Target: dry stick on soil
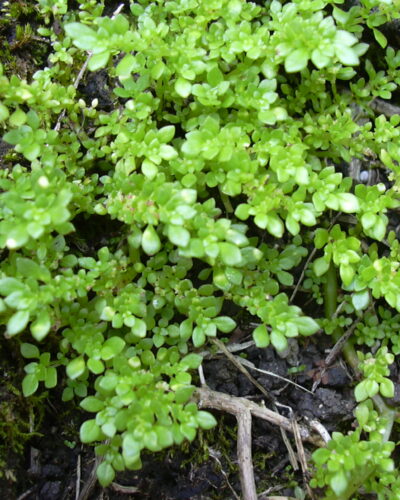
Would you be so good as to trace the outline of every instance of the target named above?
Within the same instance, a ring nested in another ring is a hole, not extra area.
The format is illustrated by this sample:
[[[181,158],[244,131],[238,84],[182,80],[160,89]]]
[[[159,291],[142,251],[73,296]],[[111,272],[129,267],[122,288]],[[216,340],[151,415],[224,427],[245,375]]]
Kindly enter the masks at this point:
[[[311,500],[316,500],[313,492],[309,485],[309,481],[308,466],[304,448],[301,438],[297,421],[294,417],[294,414],[292,414],[291,417],[296,446],[301,467],[303,476],[303,481],[308,494]]]
[[[89,476],[85,483],[79,496],[79,500],[87,500],[91,494],[96,485],[97,479],[97,477],[96,472],[98,467],[103,460],[103,459],[104,458],[99,456],[95,458],[94,464],[91,471]]]
[[[255,484],[252,462],[251,459],[251,427],[249,430],[249,420],[251,425],[251,414],[279,426],[282,429],[293,432],[294,428],[291,421],[277,413],[244,398],[232,396],[219,392],[213,391],[207,387],[197,388],[194,395],[200,408],[206,408],[218,410],[230,413],[234,415],[238,422],[238,459],[242,491],[244,500],[254,500]],[[297,424],[298,426],[296,431],[302,440],[306,440],[317,446],[323,446],[324,444],[320,438],[312,435],[308,429]]]
[[[251,429],[252,421],[251,412],[247,409],[243,410],[245,411],[239,412],[235,415],[238,423],[237,444],[237,452],[239,467],[239,473],[243,496],[244,500],[257,500],[256,485],[253,471],[252,454],[252,442]]]
[[[17,499],[18,500],[24,500],[30,496],[30,495],[34,493],[37,488],[37,485],[35,485],[20,495]]]
[[[253,385],[259,389],[262,394],[268,399],[274,408],[274,409],[278,414],[277,403],[275,399],[257,380],[253,378],[245,367],[241,363],[236,360],[236,357],[231,354],[223,343],[217,339],[212,340],[226,356],[250,381]],[[292,466],[294,470],[298,470],[297,459],[289,440],[284,429],[280,428],[281,435],[287,449],[289,456],[290,461]]]
[[[207,387],[196,388],[194,393],[194,397],[200,408],[208,408],[227,412],[235,415],[248,409],[253,416],[260,418],[289,432],[293,432],[293,427],[290,420],[276,412],[271,410],[243,397],[238,397],[212,390]],[[318,435],[305,426],[299,424],[299,432],[302,440],[310,443],[317,447],[323,447],[325,444],[323,439]]]
[[[137,487],[120,485],[120,484],[113,482],[111,484],[111,488],[115,491],[122,494],[133,494],[138,493],[139,489]]]
[[[79,454],[77,460],[77,470],[76,485],[75,496],[75,500],[79,500],[80,491],[81,473],[81,454]]]

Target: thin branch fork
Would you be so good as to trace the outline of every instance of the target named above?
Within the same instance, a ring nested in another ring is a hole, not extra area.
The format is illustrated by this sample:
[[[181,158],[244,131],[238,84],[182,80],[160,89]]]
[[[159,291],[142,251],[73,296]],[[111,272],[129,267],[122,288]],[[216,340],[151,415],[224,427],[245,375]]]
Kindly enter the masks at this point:
[[[289,432],[293,432],[293,426],[291,420],[267,408],[245,398],[233,396],[210,389],[206,386],[196,389],[194,396],[200,408],[208,408],[228,412],[235,416],[241,413],[248,411],[254,416],[260,418],[280,427]],[[306,426],[299,425],[299,434],[302,440],[310,443],[317,447],[321,447],[325,446],[324,440],[318,435],[309,430]]]
[[[308,441],[317,446],[324,446],[324,441],[320,437],[313,434],[305,427],[297,424],[294,426],[292,421],[276,412],[268,409],[242,397],[237,397],[211,390],[206,385],[195,390],[194,396],[200,408],[209,408],[224,411],[232,414],[236,417],[238,424],[237,451],[240,479],[243,497],[244,500],[257,500],[257,494],[252,461],[251,436],[252,415],[256,416],[274,424],[279,426],[282,432],[287,431],[294,432],[298,446],[304,453],[302,446],[302,440]],[[303,473],[306,473],[306,468],[303,464]]]

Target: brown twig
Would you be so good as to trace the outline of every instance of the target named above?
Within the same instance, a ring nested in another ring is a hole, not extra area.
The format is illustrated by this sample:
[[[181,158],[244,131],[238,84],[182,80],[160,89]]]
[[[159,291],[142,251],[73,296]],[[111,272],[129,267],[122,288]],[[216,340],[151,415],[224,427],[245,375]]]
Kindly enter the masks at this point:
[[[136,487],[131,486],[127,486],[121,485],[115,482],[112,482],[111,484],[111,488],[115,491],[122,494],[133,494],[138,493],[139,489]]]
[[[252,421],[251,412],[247,409],[244,410],[235,414],[238,423],[237,442],[237,452],[239,467],[239,473],[243,497],[246,500],[257,500],[256,486],[255,482],[252,459],[252,442],[251,429]]]
[[[236,366],[238,370],[242,372],[254,386],[258,388],[263,395],[267,398],[272,405],[276,413],[278,413],[277,403],[275,399],[248,371],[236,358],[236,357],[229,352],[224,344],[218,339],[214,339],[213,341],[232,363]],[[284,429],[280,428],[281,435],[288,452],[290,461],[292,466],[294,470],[298,470],[298,466],[296,456]]]
[[[96,485],[97,477],[96,472],[98,467],[103,460],[103,457],[102,457],[97,456],[95,460],[92,468],[90,472],[89,476],[84,485],[81,491],[79,496],[79,500],[87,500],[91,494]]]
[[[258,417],[290,432],[294,432],[291,421],[278,413],[245,398],[233,396],[227,394],[212,390],[207,387],[200,387],[194,392],[194,396],[200,408],[208,408],[227,412],[235,415],[248,409],[253,416]],[[313,432],[307,427],[299,424],[299,432],[302,440],[310,443],[317,447],[323,447],[325,444],[321,437]]]
[[[75,496],[75,500],[79,500],[80,493],[81,473],[81,454],[78,454],[77,463],[77,468],[76,483]]]

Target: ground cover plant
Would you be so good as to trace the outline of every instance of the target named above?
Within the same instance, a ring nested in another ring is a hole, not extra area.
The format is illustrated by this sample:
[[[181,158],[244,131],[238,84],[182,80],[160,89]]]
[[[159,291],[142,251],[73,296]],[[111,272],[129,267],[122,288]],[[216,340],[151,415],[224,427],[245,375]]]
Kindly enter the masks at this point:
[[[339,1],[312,0],[252,2],[237,0],[143,0],[110,6],[92,0],[68,6],[67,0],[38,0],[35,7],[47,23],[36,35],[49,42],[48,64],[27,81],[0,65],[0,124],[5,142],[11,145],[0,173],[1,320],[6,338],[18,343],[26,367],[21,390],[28,399],[46,389],[61,388],[63,401],[75,400],[89,414],[79,430],[82,443],[93,443],[101,462],[96,473],[102,486],[110,485],[118,471],[140,469],[142,450],[157,451],[195,439],[197,430],[215,427],[214,415],[198,407],[196,370],[201,366],[204,354],[215,350],[215,337],[227,341],[243,315],[254,325],[252,336],[257,348],[272,346],[284,359],[296,348],[327,334],[355,375],[354,392],[356,403],[352,428],[334,432],[326,447],[313,448],[311,485],[319,499],[362,498],[372,492],[378,498],[399,499],[400,479],[395,465],[398,410],[393,403],[395,386],[389,371],[400,351],[400,249],[397,226],[400,203],[400,115],[390,101],[398,96],[400,53],[388,34],[400,16],[399,1],[362,0],[352,6]]]

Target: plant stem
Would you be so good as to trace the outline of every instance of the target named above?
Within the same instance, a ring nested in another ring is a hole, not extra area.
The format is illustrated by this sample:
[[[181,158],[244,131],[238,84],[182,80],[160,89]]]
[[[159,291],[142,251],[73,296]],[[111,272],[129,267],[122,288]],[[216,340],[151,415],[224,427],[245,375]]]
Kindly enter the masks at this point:
[[[325,314],[326,318],[332,318],[337,308],[337,297],[338,293],[337,272],[333,263],[331,261],[327,274],[327,278],[324,287],[324,296]],[[396,416],[396,411],[388,406],[380,395],[378,394],[372,398],[374,404],[380,415],[386,418],[387,422],[385,428],[385,432],[383,436],[383,442],[387,442],[389,440],[394,420]],[[345,344],[343,348],[343,353],[346,360],[353,370],[357,378],[361,378],[362,374],[358,368],[359,362],[358,357],[353,345],[349,339]],[[332,335],[336,343],[341,338],[344,333],[342,328],[337,326]]]

